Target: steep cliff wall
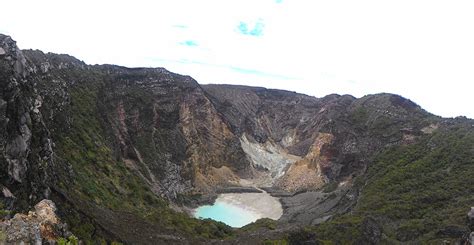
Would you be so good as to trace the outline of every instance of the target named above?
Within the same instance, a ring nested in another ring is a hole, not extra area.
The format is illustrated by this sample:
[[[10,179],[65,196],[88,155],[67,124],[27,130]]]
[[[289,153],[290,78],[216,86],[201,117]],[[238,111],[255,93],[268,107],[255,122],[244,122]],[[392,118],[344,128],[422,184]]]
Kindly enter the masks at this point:
[[[231,184],[247,173],[249,164],[241,148],[236,147],[240,142],[227,128],[203,93],[199,85],[192,78],[175,74],[162,69],[132,69],[114,66],[89,66],[69,55],[45,54],[40,51],[28,50],[20,51],[11,37],[0,35],[0,74],[1,92],[0,101],[1,149],[0,165],[4,207],[14,212],[27,210],[42,198],[51,198],[58,204],[60,213],[73,228],[74,233],[86,240],[102,237],[137,243],[161,240],[178,243],[201,236],[209,237],[226,235],[226,228],[207,221],[203,222],[189,218],[186,214],[173,212],[173,202],[180,202],[183,195],[195,195],[212,191],[218,186]],[[129,228],[121,219],[126,219],[147,234],[143,237]],[[192,227],[201,227],[198,231]]]
[[[242,86],[222,85],[205,85],[202,86],[213,103],[228,123],[235,134],[240,137],[242,146],[254,166],[271,176],[272,181],[262,181],[290,191],[315,190],[330,182],[345,181],[364,172],[372,156],[377,152],[392,145],[403,144],[409,139],[413,139],[422,134],[421,129],[429,124],[431,115],[412,102],[397,95],[386,94],[372,95],[357,99],[348,95],[331,95],[321,98],[317,98],[292,92]]]
[[[1,182],[6,198],[6,204],[12,208],[14,198],[22,201],[17,205],[26,208],[25,202],[37,202],[49,194],[48,183],[51,179],[47,170],[53,167],[52,154],[52,145],[51,136],[40,110],[43,100],[34,86],[39,82],[30,75],[35,72],[33,68],[28,66],[26,58],[10,37],[1,35],[0,41],[0,149]]]

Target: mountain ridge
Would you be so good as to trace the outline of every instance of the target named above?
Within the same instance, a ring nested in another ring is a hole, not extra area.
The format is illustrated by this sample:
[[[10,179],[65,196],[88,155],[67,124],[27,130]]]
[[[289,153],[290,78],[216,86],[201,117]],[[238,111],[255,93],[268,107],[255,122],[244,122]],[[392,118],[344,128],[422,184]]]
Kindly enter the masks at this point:
[[[349,95],[330,95],[320,98],[288,91],[235,85],[200,85],[193,78],[170,72],[163,68],[129,68],[111,65],[89,65],[69,55],[45,54],[37,50],[20,50],[10,37],[0,35],[0,47],[4,52],[0,56],[0,125],[3,129],[0,139],[1,185],[15,196],[2,198],[5,209],[15,212],[27,210],[45,197],[56,202],[60,214],[71,227],[72,232],[85,241],[114,240],[130,243],[203,243],[229,237],[231,243],[253,238],[258,243],[273,236],[289,240],[302,227],[323,227],[334,225],[347,214],[357,210],[358,201],[368,199],[360,182],[365,179],[380,155],[397,147],[408,149],[437,134],[451,135],[449,128],[459,127],[468,132],[472,132],[472,120],[461,118],[445,119],[432,115],[411,101],[398,95],[383,93],[356,98]],[[259,227],[256,239],[250,228],[236,231],[220,223],[191,219],[186,212],[187,208],[214,201],[218,189],[241,186],[242,178],[257,186],[269,188],[270,193],[285,192],[281,199],[285,212],[274,230]],[[422,228],[418,235],[387,231],[387,237],[401,241],[414,241],[437,238],[422,236],[427,233]],[[383,233],[380,217],[368,219],[363,215],[350,224],[363,223]],[[299,239],[318,239],[317,235]],[[471,143],[470,138],[465,138],[465,145]],[[376,235],[375,244],[383,239]],[[467,147],[462,153],[469,157]],[[360,236],[361,241],[370,237]]]

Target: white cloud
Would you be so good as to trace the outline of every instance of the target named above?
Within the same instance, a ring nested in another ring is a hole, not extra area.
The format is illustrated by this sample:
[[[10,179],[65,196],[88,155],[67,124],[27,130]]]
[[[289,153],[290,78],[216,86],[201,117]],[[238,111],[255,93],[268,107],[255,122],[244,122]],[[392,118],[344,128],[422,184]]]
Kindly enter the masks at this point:
[[[104,1],[16,0],[3,2],[0,8],[19,11],[1,11],[0,19],[1,29],[18,41],[21,48],[33,48],[60,53],[69,53],[89,63],[112,63],[130,66],[163,66],[172,71],[190,75],[204,83],[235,83],[287,89],[318,96],[333,93],[347,93],[359,96],[369,93],[384,92],[398,93],[415,101],[431,112],[445,116],[465,115],[474,118],[474,97],[469,86],[474,82],[474,14],[474,1],[404,0],[394,1],[372,0],[352,1],[348,0],[332,1],[297,0],[293,1],[255,0],[145,1]],[[243,35],[235,30],[240,23],[246,23],[250,32],[259,22],[263,36]],[[194,62],[178,62],[185,60]]]

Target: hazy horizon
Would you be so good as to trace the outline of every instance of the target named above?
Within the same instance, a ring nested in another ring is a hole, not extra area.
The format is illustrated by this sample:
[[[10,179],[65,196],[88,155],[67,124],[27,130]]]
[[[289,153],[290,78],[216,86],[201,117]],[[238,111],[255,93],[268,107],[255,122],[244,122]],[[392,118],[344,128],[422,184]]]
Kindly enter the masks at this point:
[[[358,1],[262,0],[258,1],[242,0],[217,1],[213,0],[191,1],[106,1],[96,2],[89,0],[74,3],[51,0],[43,1],[20,0],[4,2],[1,7],[20,11],[3,11],[0,17],[0,32],[13,38],[21,49],[37,49],[48,52],[69,54],[89,64],[112,64],[130,67],[162,67],[173,72],[193,77],[201,84],[235,84],[287,90],[319,97],[334,93],[352,95],[356,97],[383,92],[398,94],[413,101],[429,112],[445,117],[467,116],[474,119],[474,98],[470,88],[474,80],[474,33],[470,30],[474,27],[473,2],[455,0],[448,3],[444,1]]]

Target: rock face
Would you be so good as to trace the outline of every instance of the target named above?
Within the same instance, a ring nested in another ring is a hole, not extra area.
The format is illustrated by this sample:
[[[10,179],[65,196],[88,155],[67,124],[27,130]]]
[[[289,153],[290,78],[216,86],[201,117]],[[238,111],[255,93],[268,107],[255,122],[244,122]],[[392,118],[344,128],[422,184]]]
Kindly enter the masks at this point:
[[[0,46],[2,50],[0,57],[0,147],[1,154],[0,164],[5,171],[2,176],[3,184],[7,187],[14,185],[17,192],[12,195],[7,192],[6,198],[16,197],[26,199],[26,197],[32,202],[36,202],[43,198],[48,196],[49,189],[47,185],[49,177],[45,170],[52,166],[52,143],[48,129],[45,124],[40,109],[42,100],[35,88],[37,81],[29,76],[33,71],[22,52],[11,38],[7,36],[0,35]]]
[[[163,69],[130,69],[106,66],[100,69],[110,76],[110,82],[105,82],[104,87],[99,91],[104,108],[100,108],[105,118],[105,124],[110,126],[109,133],[114,145],[115,154],[125,162],[130,168],[138,170],[141,176],[149,183],[156,194],[174,198],[178,194],[187,192],[194,187],[206,191],[220,184],[225,184],[228,176],[225,172],[245,175],[246,170],[249,166],[244,153],[239,146],[239,142],[219,116],[209,100],[205,97],[201,88],[192,78],[171,73]]]
[[[16,214],[13,218],[0,223],[1,230],[4,235],[2,244],[19,244],[23,243],[30,244],[42,244],[45,242],[55,243],[60,237],[68,237],[72,235],[67,229],[67,226],[60,221],[55,212],[56,208],[55,204],[50,200],[44,199],[35,206],[35,210],[26,214]]]
[[[359,175],[365,168],[371,155],[387,146],[405,143],[407,138],[415,138],[422,133],[423,119],[430,115],[412,102],[399,96],[388,94],[371,95],[358,99],[348,95],[328,95],[322,99],[286,91],[241,86],[223,85],[205,85],[202,86],[218,111],[222,114],[234,134],[240,137],[242,146],[255,168],[268,171],[273,183],[288,191],[296,191],[316,189],[329,182],[350,179],[352,175]]]
[[[327,176],[323,175],[323,168],[330,164],[328,157],[321,154],[322,147],[327,144],[331,144],[333,139],[333,134],[319,133],[314,142],[303,159],[296,162],[290,166],[283,177],[278,180],[277,186],[285,190],[292,192],[303,190],[307,190],[316,189],[328,182]]]

